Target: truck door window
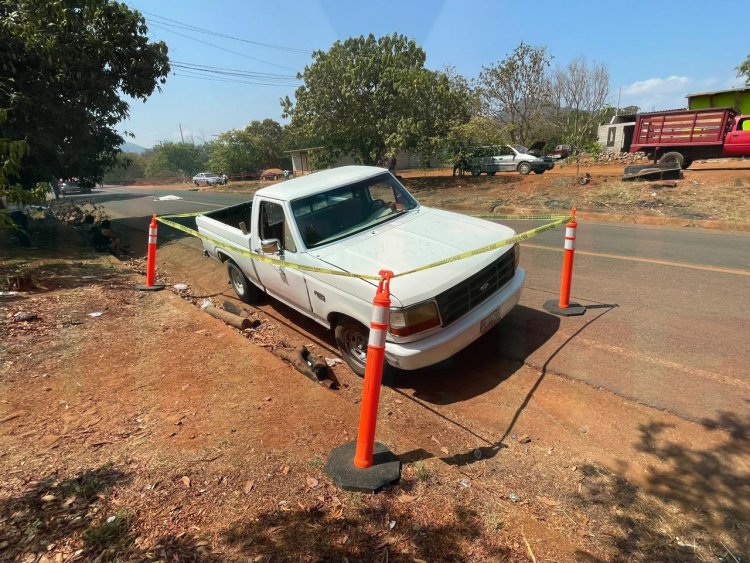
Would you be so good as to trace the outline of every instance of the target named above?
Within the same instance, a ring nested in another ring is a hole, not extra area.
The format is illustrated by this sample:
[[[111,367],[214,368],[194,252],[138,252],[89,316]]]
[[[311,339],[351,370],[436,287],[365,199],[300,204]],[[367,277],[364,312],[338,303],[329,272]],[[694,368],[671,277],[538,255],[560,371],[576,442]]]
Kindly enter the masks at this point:
[[[740,121],[737,128],[738,131],[750,131],[750,118],[745,118]]]
[[[296,252],[296,246],[290,230],[285,218],[283,207],[279,204],[268,201],[262,201],[260,211],[260,240],[278,239],[283,249],[290,252]]]

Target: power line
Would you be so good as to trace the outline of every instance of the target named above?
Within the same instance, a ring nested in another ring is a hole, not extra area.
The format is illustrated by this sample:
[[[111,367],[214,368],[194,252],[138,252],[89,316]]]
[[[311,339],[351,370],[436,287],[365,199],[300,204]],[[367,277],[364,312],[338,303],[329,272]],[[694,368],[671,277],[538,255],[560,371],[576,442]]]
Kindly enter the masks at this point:
[[[307,50],[260,42],[221,33],[182,22],[152,13],[148,12],[144,10],[143,13],[163,21],[158,23],[169,26],[175,27],[186,30],[197,31],[202,33],[225,38],[259,46],[292,52],[307,54],[311,54],[311,51]]]
[[[223,82],[241,84],[247,84],[268,86],[287,87],[293,88],[298,84],[271,83],[267,83],[256,81],[232,79],[190,74],[182,71],[180,72],[175,72],[174,76],[191,78],[214,82]]]
[[[239,69],[220,67],[170,60],[170,66],[174,68],[180,68],[187,70],[221,75],[245,77],[274,80],[291,80],[299,82],[296,75],[275,74],[271,73],[264,73]]]
[[[218,45],[205,41],[196,38],[161,26],[155,23],[151,23],[152,26],[181,36],[206,45],[231,53],[253,60],[288,70],[294,71],[295,69],[258,58],[236,51],[222,47]]]

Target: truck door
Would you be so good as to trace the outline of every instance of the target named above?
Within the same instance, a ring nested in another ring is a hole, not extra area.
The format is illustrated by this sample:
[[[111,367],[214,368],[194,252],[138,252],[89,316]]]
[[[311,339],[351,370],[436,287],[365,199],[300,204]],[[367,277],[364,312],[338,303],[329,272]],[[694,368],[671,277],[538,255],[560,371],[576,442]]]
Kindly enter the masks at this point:
[[[296,259],[298,255],[297,246],[287,220],[284,208],[280,202],[260,199],[257,230],[259,238],[255,239],[259,247],[254,250],[269,257],[293,264],[298,263]],[[283,265],[255,261],[256,268],[261,282],[270,295],[294,308],[307,313],[311,313],[311,305],[303,272]],[[274,240],[278,241],[278,248],[273,248],[263,244]]]
[[[724,155],[737,157],[742,156],[750,156],[750,116],[738,116],[736,119],[736,124],[727,135],[724,146]]]

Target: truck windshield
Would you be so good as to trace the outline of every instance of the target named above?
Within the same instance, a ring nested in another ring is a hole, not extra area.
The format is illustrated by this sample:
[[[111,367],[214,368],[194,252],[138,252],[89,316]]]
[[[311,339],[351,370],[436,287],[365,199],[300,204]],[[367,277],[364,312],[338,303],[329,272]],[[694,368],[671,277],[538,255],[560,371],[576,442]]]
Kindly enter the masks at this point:
[[[385,173],[360,182],[303,198],[292,202],[292,210],[300,233],[306,246],[312,248],[336,241],[387,221],[418,206],[417,202],[390,173]]]

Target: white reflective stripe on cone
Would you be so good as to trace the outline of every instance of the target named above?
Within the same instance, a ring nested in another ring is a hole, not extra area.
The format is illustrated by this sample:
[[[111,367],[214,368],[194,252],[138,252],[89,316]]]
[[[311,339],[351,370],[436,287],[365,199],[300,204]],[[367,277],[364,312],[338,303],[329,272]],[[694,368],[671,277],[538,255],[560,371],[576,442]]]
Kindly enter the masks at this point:
[[[382,348],[385,346],[386,332],[384,329],[375,328],[371,328],[369,333],[368,346],[373,346]]]
[[[575,238],[569,239],[571,238],[567,238],[565,239],[564,248],[566,250],[574,250],[575,246]]]
[[[387,324],[389,319],[388,320],[388,316],[390,309],[386,307],[379,306],[375,305],[373,309],[371,320],[372,322],[380,324]]]
[[[565,236],[575,238],[576,234],[576,228],[572,227],[566,227],[566,231]]]

